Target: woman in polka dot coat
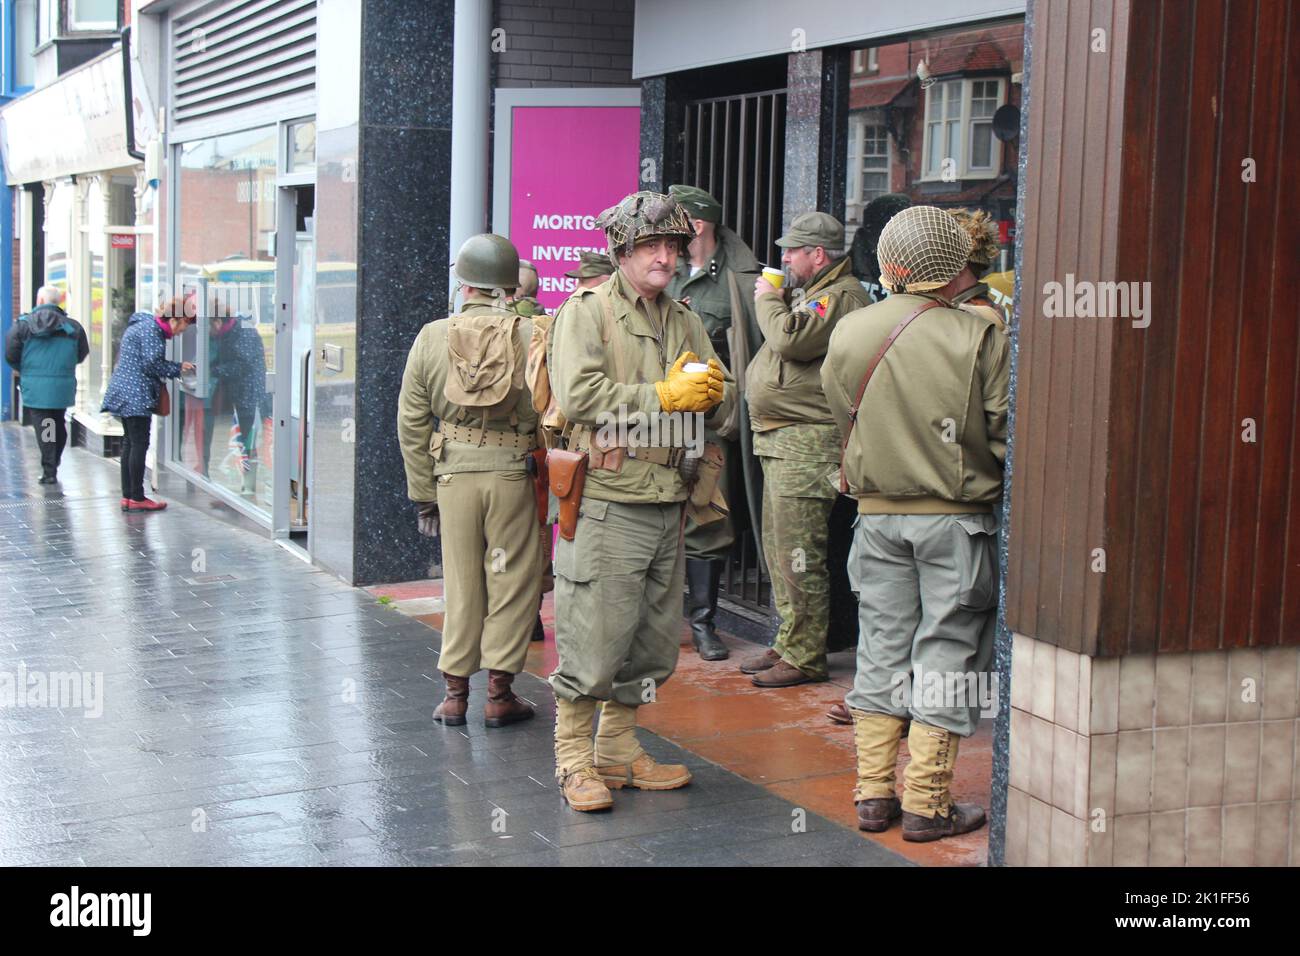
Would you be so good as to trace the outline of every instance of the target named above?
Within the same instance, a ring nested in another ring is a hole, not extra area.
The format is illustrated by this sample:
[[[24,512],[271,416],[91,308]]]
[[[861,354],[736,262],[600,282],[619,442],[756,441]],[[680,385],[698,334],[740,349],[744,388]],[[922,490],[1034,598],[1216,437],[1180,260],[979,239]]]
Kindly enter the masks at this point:
[[[193,321],[193,302],[177,297],[162,305],[157,313],[139,312],[132,315],[119,347],[119,357],[105,393],[102,410],[121,419],[124,431],[121,461],[122,510],[127,513],[163,510],[167,504],[146,499],[143,490],[145,459],[150,439],[151,417],[157,407],[163,379],[175,378],[194,367],[190,364],[168,361],[165,357],[166,341],[185,330]]]

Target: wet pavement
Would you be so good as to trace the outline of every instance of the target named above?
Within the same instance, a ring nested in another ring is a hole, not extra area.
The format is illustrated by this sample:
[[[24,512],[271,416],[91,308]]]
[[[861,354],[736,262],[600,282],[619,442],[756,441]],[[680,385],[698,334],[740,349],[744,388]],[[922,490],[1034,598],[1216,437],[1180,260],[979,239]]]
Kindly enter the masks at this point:
[[[164,480],[168,512],[128,516],[120,513],[117,463],[69,448],[56,487],[37,486],[38,460],[30,429],[0,424],[0,826],[0,865],[905,865],[908,861],[888,849],[701,756],[643,730],[643,743],[656,758],[686,763],[696,776],[689,788],[665,793],[617,792],[612,813],[583,816],[562,806],[552,775],[553,697],[541,677],[521,674],[516,689],[538,707],[536,720],[489,731],[478,716],[485,674],[472,681],[471,720],[464,728],[441,728],[428,718],[443,689],[436,668],[437,631],[300,560],[262,535],[242,528],[174,479]]]

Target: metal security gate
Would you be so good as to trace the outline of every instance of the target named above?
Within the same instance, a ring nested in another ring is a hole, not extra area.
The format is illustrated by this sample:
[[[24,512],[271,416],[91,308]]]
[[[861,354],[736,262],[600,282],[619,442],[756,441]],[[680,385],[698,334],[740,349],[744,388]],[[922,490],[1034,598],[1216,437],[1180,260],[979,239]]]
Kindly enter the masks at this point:
[[[779,263],[780,249],[774,244],[782,225],[786,93],[784,89],[686,102],[681,157],[682,181],[708,190],[723,206],[723,223],[735,231],[764,263]],[[721,593],[733,610],[764,623],[770,616],[771,584],[760,557],[756,533],[758,516],[753,513],[761,499],[761,474],[757,460],[749,453],[748,432],[736,447],[738,454],[730,469],[731,487],[727,490],[736,537],[722,580]],[[758,349],[757,329],[750,334],[753,348]],[[744,369],[732,369],[737,378],[743,377]]]
[[[780,235],[783,192],[786,96],[784,89],[765,92],[729,97],[691,101],[686,104],[682,159],[683,181],[707,190],[723,205],[723,221],[747,243],[761,261],[777,262],[781,254],[773,241]]]

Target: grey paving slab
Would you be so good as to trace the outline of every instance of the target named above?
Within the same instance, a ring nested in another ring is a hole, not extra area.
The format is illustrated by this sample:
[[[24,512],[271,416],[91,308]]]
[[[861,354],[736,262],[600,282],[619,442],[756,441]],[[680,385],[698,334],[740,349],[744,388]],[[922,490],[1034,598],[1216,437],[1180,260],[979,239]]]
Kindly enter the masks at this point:
[[[893,865],[906,861],[828,820],[809,815],[806,833],[790,832],[791,804],[668,742],[643,732],[647,749],[659,759],[686,763],[696,775],[691,787],[664,793],[616,792],[614,812],[585,816],[563,806],[552,775],[553,698],[545,681],[521,674],[517,689],[537,705],[538,717],[529,724],[489,731],[478,717],[460,729],[432,724],[428,714],[441,695],[436,632],[291,556],[261,535],[178,493],[161,515],[123,515],[118,508],[117,464],[69,448],[56,487],[37,486],[39,467],[29,430],[0,424],[0,675],[45,682],[49,692],[0,705],[0,865],[175,866],[608,866]],[[485,674],[471,681],[475,702],[482,702]]]

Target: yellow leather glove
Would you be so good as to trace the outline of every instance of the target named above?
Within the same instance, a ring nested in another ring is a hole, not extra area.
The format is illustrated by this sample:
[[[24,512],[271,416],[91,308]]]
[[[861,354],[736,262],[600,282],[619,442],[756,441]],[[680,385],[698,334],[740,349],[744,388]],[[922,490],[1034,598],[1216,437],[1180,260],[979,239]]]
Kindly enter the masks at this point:
[[[711,358],[708,363],[709,367],[709,386],[710,408],[720,404],[723,399],[725,384],[725,375],[720,362],[715,358]]]
[[[712,400],[710,387],[714,373],[712,368],[706,372],[684,372],[683,365],[700,360],[693,352],[684,352],[676,361],[670,370],[666,379],[655,384],[662,408],[665,412],[704,412],[713,408],[717,401]]]

